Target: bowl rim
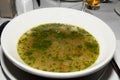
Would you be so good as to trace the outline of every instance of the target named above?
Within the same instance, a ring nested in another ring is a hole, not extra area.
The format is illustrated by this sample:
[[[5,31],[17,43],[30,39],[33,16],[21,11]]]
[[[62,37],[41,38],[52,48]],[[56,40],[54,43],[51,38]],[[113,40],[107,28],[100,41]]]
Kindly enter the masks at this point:
[[[1,38],[1,43],[2,49],[4,52],[4,53],[11,62],[12,62],[18,67],[23,70],[36,75],[41,76],[49,77],[54,78],[71,78],[75,77],[88,75],[97,71],[104,67],[112,58],[113,57],[116,46],[116,39],[113,32],[112,33],[112,35],[114,40],[114,44],[113,47],[114,45],[113,53],[113,55],[112,53],[110,57],[109,57],[103,62],[93,68],[82,70],[84,71],[80,71],[74,72],[64,73],[50,72],[39,70],[34,69],[28,66],[22,64],[14,59],[12,56],[8,55],[9,53],[9,52],[5,50],[7,49],[5,49],[3,41],[4,40],[3,36],[4,38],[4,34],[5,30],[7,27],[5,27],[2,33]],[[55,7],[53,8],[45,8],[39,9],[32,11],[26,13],[19,16],[19,17],[23,15],[29,14],[31,12],[40,11],[38,10],[47,9],[56,9],[54,10],[58,9],[71,10],[84,13],[88,15],[92,15],[81,11],[80,11],[73,9],[65,8],[61,8]],[[12,22],[12,20],[6,25],[7,26]],[[102,20],[96,17],[98,19],[102,21],[103,22]],[[110,28],[109,26],[108,28],[112,31]],[[14,20],[17,18],[12,19]]]

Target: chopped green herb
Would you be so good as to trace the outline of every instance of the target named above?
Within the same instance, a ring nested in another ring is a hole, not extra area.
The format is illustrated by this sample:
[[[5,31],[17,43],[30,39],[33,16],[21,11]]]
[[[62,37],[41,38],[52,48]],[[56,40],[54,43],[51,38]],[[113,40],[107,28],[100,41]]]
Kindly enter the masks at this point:
[[[52,44],[52,42],[48,40],[40,40],[39,42],[37,41],[33,42],[33,43],[32,47],[35,48],[39,49],[44,50],[48,49]]]
[[[77,26],[72,25],[68,24],[56,23],[50,23],[46,24],[38,25],[38,26],[31,29],[26,32],[20,37],[17,48],[19,54],[21,58],[25,63],[34,68],[46,71],[57,72],[72,72],[82,70],[87,68],[93,64],[96,60],[98,58],[99,52],[99,44],[98,44],[96,39],[88,32],[84,29]]]
[[[77,45],[77,48],[82,49],[84,47],[81,45]]]

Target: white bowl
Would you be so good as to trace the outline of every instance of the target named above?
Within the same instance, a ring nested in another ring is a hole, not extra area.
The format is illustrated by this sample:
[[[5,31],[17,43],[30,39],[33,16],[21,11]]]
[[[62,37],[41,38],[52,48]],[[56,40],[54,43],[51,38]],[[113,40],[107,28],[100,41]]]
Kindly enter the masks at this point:
[[[87,76],[85,75],[91,74],[99,70],[105,66],[112,58],[113,57],[116,46],[116,39],[113,32],[108,25],[101,20],[94,16],[84,12],[72,9],[64,8],[43,8],[41,9],[40,9],[29,12],[26,13],[16,17],[7,24],[2,33],[1,38],[1,42],[2,48],[6,56],[18,67],[23,70],[36,75],[41,76],[55,78],[69,78]],[[97,60],[93,65],[86,69],[81,71],[73,72],[61,73],[53,72],[49,72],[35,69],[28,66],[21,60],[17,52],[17,43],[21,35],[25,32],[33,27],[37,26],[37,25],[46,23],[50,23],[52,22],[65,23],[79,26],[85,29],[93,35],[97,40],[100,46],[100,54]]]

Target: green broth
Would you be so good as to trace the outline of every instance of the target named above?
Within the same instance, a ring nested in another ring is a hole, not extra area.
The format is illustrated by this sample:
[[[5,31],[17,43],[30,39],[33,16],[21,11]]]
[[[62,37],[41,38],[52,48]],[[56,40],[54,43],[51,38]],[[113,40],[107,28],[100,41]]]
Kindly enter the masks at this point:
[[[96,39],[88,32],[84,29],[77,26],[67,24],[59,23],[46,23],[48,24],[43,24],[33,28],[26,32],[20,37],[17,48],[19,54],[21,58],[25,63],[34,68],[46,71],[55,72],[71,72],[83,70],[87,68],[93,64],[97,59],[99,55],[99,45]]]

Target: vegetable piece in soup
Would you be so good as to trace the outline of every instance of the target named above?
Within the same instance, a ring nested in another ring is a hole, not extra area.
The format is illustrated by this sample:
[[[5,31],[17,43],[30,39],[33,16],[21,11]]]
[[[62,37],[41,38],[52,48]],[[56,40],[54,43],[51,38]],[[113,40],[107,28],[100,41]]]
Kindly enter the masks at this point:
[[[97,59],[99,55],[99,45],[96,39],[88,32],[82,28],[73,25],[58,23],[46,23],[48,24],[43,24],[33,28],[26,32],[20,37],[17,48],[19,54],[21,58],[25,63],[34,68],[41,70],[53,72],[71,72],[83,70],[87,68],[93,64]]]

